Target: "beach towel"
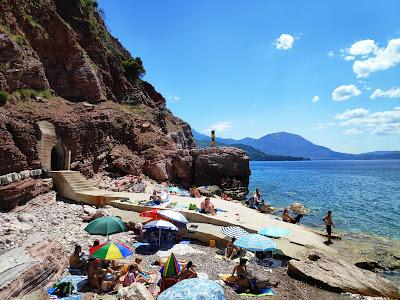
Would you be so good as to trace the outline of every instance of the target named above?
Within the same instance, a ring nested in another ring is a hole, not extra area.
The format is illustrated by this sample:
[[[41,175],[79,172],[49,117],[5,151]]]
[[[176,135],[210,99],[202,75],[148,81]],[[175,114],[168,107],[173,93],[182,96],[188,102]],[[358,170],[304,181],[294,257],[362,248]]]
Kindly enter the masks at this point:
[[[72,290],[72,294],[69,296],[62,297],[58,297],[57,299],[66,300],[79,300],[81,299],[81,295],[79,293],[84,285],[85,285],[87,280],[87,276],[75,275],[68,275],[61,279],[57,284],[57,285],[71,283],[73,288]],[[56,290],[57,286],[48,289],[48,293],[49,295],[53,295]]]
[[[218,274],[219,278],[223,281],[227,283],[232,283],[237,281],[237,277],[236,276],[232,276],[232,274]]]
[[[214,210],[218,213],[219,212],[224,213],[228,212],[228,211],[218,208],[217,208]]]
[[[266,287],[267,288],[261,289],[259,294],[255,294],[250,292],[248,293],[242,293],[238,294],[241,296],[252,297],[261,297],[270,296],[274,296],[276,295],[274,291],[270,288]]]

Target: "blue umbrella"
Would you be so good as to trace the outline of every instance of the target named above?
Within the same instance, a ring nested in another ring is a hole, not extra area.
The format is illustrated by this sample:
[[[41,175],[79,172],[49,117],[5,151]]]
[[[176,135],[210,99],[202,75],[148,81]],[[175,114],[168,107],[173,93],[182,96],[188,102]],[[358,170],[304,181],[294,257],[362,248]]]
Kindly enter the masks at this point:
[[[276,249],[276,245],[274,241],[271,239],[261,235],[257,234],[249,234],[244,236],[243,236],[238,239],[234,242],[234,245],[247,250],[249,251],[253,251],[257,252],[259,251],[263,252],[268,251],[273,251]]]
[[[264,228],[259,231],[258,230],[258,234],[271,237],[281,237],[286,236],[290,234],[290,230],[282,228],[276,227],[267,227],[269,228]]]
[[[217,283],[213,281],[207,279],[199,278],[194,278],[192,279],[186,279],[177,283],[173,286],[167,289],[158,296],[157,300],[193,300],[191,299],[200,300],[225,300],[224,292],[222,287]]]

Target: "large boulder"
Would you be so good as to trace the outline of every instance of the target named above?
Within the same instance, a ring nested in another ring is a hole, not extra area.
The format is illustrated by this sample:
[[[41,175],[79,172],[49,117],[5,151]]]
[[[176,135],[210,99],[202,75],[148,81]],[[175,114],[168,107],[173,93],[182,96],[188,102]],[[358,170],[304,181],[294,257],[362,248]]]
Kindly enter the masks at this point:
[[[28,201],[41,194],[47,193],[52,190],[53,185],[52,181],[50,181],[43,179],[34,179],[29,177],[25,179],[17,181],[11,183],[6,185],[0,186],[0,211],[9,211],[19,206],[24,204]]]
[[[348,263],[337,257],[328,256],[322,253],[312,252],[305,261],[290,260],[288,264],[288,274],[292,277],[327,290],[339,293],[351,293],[360,294],[364,296],[385,297],[395,299],[400,299],[400,292],[392,282],[372,272],[358,268],[352,264]]]
[[[126,145],[116,145],[112,150],[110,154],[111,163],[118,173],[125,175],[131,174],[132,175],[141,175],[143,166],[145,161],[137,155],[132,152]]]
[[[67,265],[67,259],[60,243],[56,241],[36,240],[32,243],[27,241],[20,247],[14,249],[0,256],[0,299],[5,300],[19,298],[38,289],[45,287],[49,283],[58,280],[64,271]]]
[[[211,197],[215,195],[221,195],[221,190],[218,186],[214,185],[210,186],[202,186],[197,188],[197,189],[201,195],[208,197]]]

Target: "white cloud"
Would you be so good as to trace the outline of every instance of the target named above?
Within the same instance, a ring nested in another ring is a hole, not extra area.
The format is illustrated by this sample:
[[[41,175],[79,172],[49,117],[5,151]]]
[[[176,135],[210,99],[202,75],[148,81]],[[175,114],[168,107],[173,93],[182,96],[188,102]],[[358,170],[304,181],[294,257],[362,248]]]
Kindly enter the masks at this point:
[[[328,127],[331,127],[337,125],[333,122],[327,122],[325,123],[319,123],[312,129],[320,130],[324,129]]]
[[[351,61],[355,59],[355,56],[350,55],[342,57],[345,59],[343,60],[350,61]]]
[[[208,133],[212,130],[214,130],[217,132],[223,132],[231,130],[232,122],[228,121],[220,121],[213,124],[208,128],[202,130],[203,133]]]
[[[276,49],[287,50],[293,47],[294,42],[294,38],[292,35],[288,34],[281,34],[280,37],[275,40],[275,43]]]
[[[170,96],[166,98],[168,99],[166,100],[170,100],[171,102],[175,102],[180,100],[180,97],[176,96]]]
[[[351,129],[347,129],[342,132],[346,135],[358,135],[364,133],[363,131],[357,128],[349,128]]]
[[[353,71],[357,76],[359,78],[364,78],[369,76],[369,74],[380,70],[385,70],[390,68],[400,63],[400,39],[393,39],[388,42],[387,48],[378,48],[372,53],[375,55],[364,60],[356,60],[353,64]]]
[[[329,56],[327,57],[333,58],[335,55],[334,51],[329,51],[327,55]]]
[[[286,104],[285,109],[292,110],[296,108],[295,106],[287,105]]]
[[[348,49],[349,54],[354,55],[352,56],[361,55],[367,55],[373,52],[378,48],[374,40],[368,39],[364,40],[362,40],[355,43]]]
[[[384,91],[380,89],[376,89],[372,94],[370,97],[371,99],[375,99],[379,97],[396,98],[400,97],[400,88],[391,88],[391,89]]]
[[[332,99],[336,101],[344,101],[354,96],[358,96],[362,93],[361,92],[356,86],[352,85],[343,85],[336,88],[335,89],[332,94]]]
[[[320,100],[319,96],[315,96],[312,98],[312,102],[315,103],[319,101]]]
[[[254,125],[252,124],[256,124],[256,121],[255,120],[251,120],[250,123],[250,124]]]
[[[355,118],[361,117],[365,116],[369,114],[369,110],[362,108],[358,108],[351,110],[347,110],[343,113],[335,115],[335,119],[341,120],[345,120]]]
[[[257,104],[255,101],[253,104],[252,102],[252,106],[256,106]]]
[[[342,119],[345,120],[339,124],[342,126],[347,126],[361,130],[376,135],[387,135],[391,134],[400,135],[400,107],[396,107],[394,110],[384,111],[380,111],[373,113],[367,112],[353,116],[348,116]],[[345,113],[338,115],[338,116],[347,114]]]

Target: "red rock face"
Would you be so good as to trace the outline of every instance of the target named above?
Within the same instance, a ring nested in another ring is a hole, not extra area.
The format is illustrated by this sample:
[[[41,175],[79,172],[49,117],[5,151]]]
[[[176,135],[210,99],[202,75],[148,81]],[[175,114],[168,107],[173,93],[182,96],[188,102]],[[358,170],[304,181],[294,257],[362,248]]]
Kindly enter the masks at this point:
[[[195,146],[190,126],[172,114],[166,107],[164,98],[150,83],[137,79],[127,78],[121,61],[131,58],[130,53],[113,37],[109,34],[97,9],[79,0],[39,0],[35,1],[21,0],[0,1],[0,88],[13,94],[6,105],[0,108],[0,176],[8,173],[41,167],[36,147],[39,136],[37,121],[47,120],[55,125],[57,135],[71,152],[71,167],[89,177],[102,170],[123,174],[145,174],[155,179],[173,181],[188,186],[192,184],[218,184],[223,176],[236,177],[247,187],[249,174],[248,159],[240,150],[192,150]],[[56,96],[45,102],[36,101],[34,96],[26,100],[14,91],[27,88],[37,90],[51,89]],[[30,189],[19,182],[21,191]],[[88,105],[81,102],[89,102],[95,105]],[[16,188],[15,195],[20,191]]]

